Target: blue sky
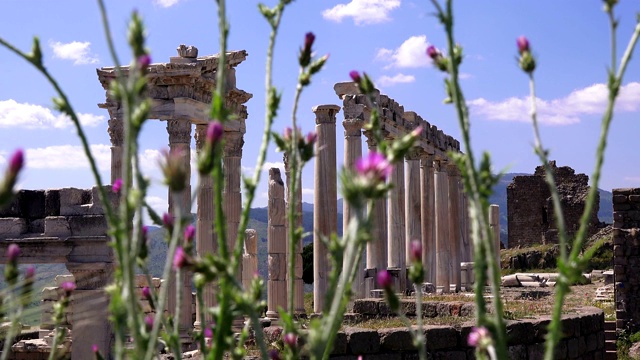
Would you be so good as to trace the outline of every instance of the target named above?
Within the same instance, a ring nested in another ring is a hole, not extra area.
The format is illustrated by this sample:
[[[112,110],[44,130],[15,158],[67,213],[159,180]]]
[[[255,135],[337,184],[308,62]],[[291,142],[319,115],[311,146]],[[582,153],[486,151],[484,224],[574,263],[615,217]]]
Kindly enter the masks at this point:
[[[465,58],[462,67],[463,88],[471,107],[473,149],[491,151],[496,170],[508,167],[508,172],[532,172],[538,161],[532,150],[533,137],[528,114],[528,78],[517,68],[515,38],[526,34],[539,61],[536,73],[543,141],[559,164],[572,166],[578,172],[591,174],[600,120],[606,99],[605,72],[610,57],[608,23],[600,1],[571,0],[559,1],[462,0],[455,2],[457,39],[464,48]],[[313,105],[341,103],[333,91],[334,83],[348,80],[349,70],[367,71],[384,93],[458,139],[459,133],[453,107],[443,104],[443,75],[431,67],[423,52],[430,43],[443,49],[445,37],[428,0],[297,0],[286,10],[276,48],[274,83],[284,93],[282,107],[274,126],[280,132],[290,121],[292,100],[297,74],[297,52],[307,31],[316,33],[316,54],[331,53],[328,64],[303,93],[298,118],[304,132],[314,129]],[[0,37],[27,51],[35,34],[41,38],[45,63],[69,95],[76,111],[80,112],[105,180],[109,179],[109,139],[107,133],[107,112],[97,107],[106,97],[97,79],[95,68],[114,64],[108,53],[96,2],[84,0],[8,0],[0,3]],[[8,155],[19,146],[27,151],[27,168],[20,178],[21,188],[91,187],[92,180],[70,121],[52,110],[53,89],[38,72],[3,47],[0,51],[0,168],[5,166]],[[130,57],[125,40],[127,19],[134,8],[143,16],[148,30],[148,44],[154,62],[167,62],[179,44],[198,46],[200,56],[218,53],[215,1],[193,0],[137,0],[133,1],[107,1],[107,8],[120,60],[128,64]],[[252,172],[264,117],[264,72],[268,27],[257,11],[257,1],[227,1],[231,25],[229,49],[247,49],[249,58],[237,68],[237,87],[255,95],[247,104],[249,113],[242,166]],[[636,141],[640,128],[640,66],[637,61],[629,67],[611,133],[600,187],[608,190],[619,187],[640,187],[640,164]],[[162,186],[155,156],[169,143],[164,122],[148,121],[141,139],[145,171],[155,181],[148,200],[160,209],[166,204],[166,191]],[[640,4],[636,1],[622,0],[616,10],[620,19],[618,48],[621,55],[630,36]],[[312,201],[313,167],[310,163],[303,177],[304,201]],[[281,166],[281,155],[269,148],[268,165]],[[265,176],[255,205],[266,205]],[[338,140],[338,163],[342,162],[341,144]],[[340,112],[337,133],[342,133]],[[277,2],[270,0],[265,3],[272,6]]]

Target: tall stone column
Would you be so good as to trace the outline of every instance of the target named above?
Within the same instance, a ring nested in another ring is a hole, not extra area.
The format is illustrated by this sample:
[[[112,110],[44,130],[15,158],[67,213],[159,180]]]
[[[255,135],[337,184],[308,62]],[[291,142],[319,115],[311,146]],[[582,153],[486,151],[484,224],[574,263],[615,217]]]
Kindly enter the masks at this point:
[[[174,217],[176,212],[175,206],[179,206],[183,216],[190,216],[191,206],[190,165],[191,121],[187,120],[167,120],[167,130],[169,134],[169,144],[171,156],[181,156],[186,168],[186,173],[185,188],[181,194],[175,194],[169,191],[169,211]],[[180,290],[182,299],[180,313],[180,317],[177,321],[179,327],[180,335],[186,342],[189,337],[188,332],[193,326],[191,307],[192,297],[191,286],[191,273],[182,270],[181,274],[182,286]],[[174,313],[177,300],[175,290],[175,279],[171,277],[169,287],[169,298],[168,305],[170,313]]]
[[[434,176],[433,155],[426,154],[420,160],[420,192],[421,214],[421,229],[423,248],[422,260],[425,267],[426,274],[425,278],[426,282],[435,284],[437,271],[435,253],[436,255],[435,220],[435,197]]]
[[[461,291],[461,276],[460,255],[462,239],[463,224],[461,223],[460,210],[460,200],[459,191],[460,173],[456,164],[450,163],[447,167],[449,195],[449,240],[451,252],[450,255],[450,265],[452,281],[455,285],[456,292]]]
[[[336,162],[336,115],[341,107],[334,105],[320,105],[313,108],[316,118],[316,132],[318,136],[316,148],[317,156],[315,160],[314,195],[314,313],[321,313],[324,307],[327,289],[328,273],[327,249],[322,241],[323,237],[327,238],[337,231],[337,185]]]
[[[462,228],[462,237],[461,260],[463,262],[473,262],[473,244],[470,235],[469,228],[468,205],[468,198],[461,180],[459,190],[461,195],[460,198],[460,202],[461,206],[460,209]]]
[[[406,255],[406,264],[408,267],[411,261],[410,256],[410,245],[411,241],[416,240],[422,241],[421,224],[421,193],[420,160],[423,151],[419,148],[412,148],[405,157],[405,184],[404,182],[405,195],[406,237],[405,235],[406,243],[405,253]],[[412,288],[412,284],[408,282],[406,288]]]
[[[108,123],[108,133],[110,137],[111,145],[111,185],[118,179],[122,179],[122,164],[124,133],[124,127],[123,120],[112,115]]]
[[[366,272],[366,276],[365,283],[367,295],[369,295],[371,290],[376,289],[376,276],[377,272],[387,268],[387,242],[386,199],[379,199],[374,202],[372,211],[373,213],[371,217],[372,221],[372,227],[371,232],[372,236],[372,240],[367,243]],[[377,151],[377,142],[368,130],[363,133],[367,136],[368,152]]]
[[[498,265],[500,262],[500,212],[499,205],[493,204],[490,207],[489,218],[490,226],[492,230],[495,254]]]
[[[288,294],[289,282],[294,281],[294,312],[298,315],[305,314],[304,301],[304,283],[302,277],[303,270],[302,255],[303,246],[301,238],[295,246],[295,269],[294,277],[291,278],[287,268],[286,274],[287,280],[287,294]],[[287,191],[286,192],[286,210],[288,215],[290,206],[295,206],[295,212],[299,215],[295,224],[297,228],[302,228],[302,183],[297,185],[295,199],[295,204],[291,203],[293,198],[290,187],[292,176],[288,155],[285,152],[283,159],[285,170]],[[287,242],[286,253],[287,254],[286,261],[289,265],[289,246],[291,239],[289,239],[288,221],[285,216]]]
[[[243,144],[244,146],[243,132],[237,131],[225,131],[223,137],[224,141],[223,154],[224,187],[223,192],[223,209],[226,221],[226,245],[231,253],[235,247],[242,208],[241,183],[241,163]],[[241,269],[237,275],[239,282],[241,279]]]
[[[211,176],[202,176],[200,180],[200,186],[197,193],[196,251],[198,255],[202,257],[206,254],[213,254],[218,252],[217,241],[213,225],[215,216],[214,205],[213,180]],[[196,149],[200,156],[206,141],[206,133],[208,125],[204,124],[197,124],[195,133]],[[205,308],[210,308],[216,305],[215,291],[213,285],[209,284],[203,290],[202,296]],[[196,329],[200,329],[200,313],[199,306],[196,306],[196,320],[194,324]],[[212,320],[212,316],[205,313],[205,320],[208,325]]]
[[[393,186],[388,194],[387,201],[387,225],[388,230],[387,237],[387,245],[388,269],[398,269],[398,288],[395,290],[402,291],[407,288],[406,273],[406,242],[405,238],[406,234],[405,223],[405,195],[404,162],[399,160],[394,166],[389,181]]]
[[[435,195],[435,226],[436,248],[436,286],[442,286],[443,292],[446,293],[450,292],[451,276],[451,245],[449,235],[449,213],[448,209],[449,203],[448,199],[449,195],[448,177],[446,171],[446,162],[437,159],[434,163],[435,177],[434,175]]]
[[[287,270],[286,252],[287,246],[286,241],[284,183],[281,178],[280,170],[272,167],[269,171],[268,206],[268,264],[269,276],[267,290],[268,309],[266,314],[268,318],[275,319],[279,319],[278,307],[287,308],[287,293],[286,268]]]
[[[355,169],[355,162],[362,157],[362,127],[365,120],[357,119],[345,119],[343,122],[345,139],[344,146],[344,169]],[[361,299],[367,297],[365,285],[365,258],[362,257],[357,269],[356,276],[352,285],[352,290],[354,294],[354,299]],[[349,221],[355,216],[354,211],[347,201],[343,201],[343,235],[347,233]]]
[[[245,247],[243,256],[242,279],[242,283],[245,289],[248,289],[252,281],[256,275],[258,271],[258,259],[257,252],[258,235],[256,229],[246,229],[245,232]]]

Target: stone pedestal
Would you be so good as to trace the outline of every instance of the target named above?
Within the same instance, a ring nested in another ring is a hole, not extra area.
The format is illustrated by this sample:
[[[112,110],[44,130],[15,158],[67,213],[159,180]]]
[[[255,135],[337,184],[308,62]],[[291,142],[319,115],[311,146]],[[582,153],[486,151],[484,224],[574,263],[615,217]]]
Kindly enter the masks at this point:
[[[421,214],[421,231],[423,242],[423,255],[422,259],[425,267],[425,281],[430,283],[435,284],[437,271],[435,253],[436,253],[435,230],[435,195],[434,178],[433,155],[424,155],[420,160],[420,192]]]
[[[360,119],[348,119],[345,111],[345,120],[343,121],[345,142],[344,140],[344,169],[354,170],[356,161],[362,157],[362,128],[364,121]],[[353,295],[353,299],[361,299],[366,297],[365,278],[365,257],[363,256],[358,264],[358,266],[352,287]],[[343,201],[343,234],[347,233],[350,220],[355,216],[354,210],[347,201]]]
[[[449,232],[449,213],[448,208],[449,204],[448,199],[449,194],[448,177],[445,168],[446,164],[441,161],[436,160],[434,163],[435,177],[434,175],[435,193],[435,214],[436,258],[436,287],[442,287],[444,293],[450,292],[451,276],[451,252],[452,254]]]
[[[107,360],[111,355],[112,337],[111,326],[108,319],[109,315],[108,310],[109,299],[103,288],[110,282],[113,269],[112,264],[98,263],[67,263],[67,269],[73,274],[76,284],[76,288],[71,295],[71,310],[72,336],[73,342],[71,360],[81,360],[93,358],[92,344],[96,344]]]
[[[314,297],[314,313],[321,313],[324,307],[329,272],[326,247],[321,239],[329,237],[337,231],[337,215],[336,132],[336,115],[341,107],[334,105],[321,105],[313,108],[316,118],[316,132],[318,136],[316,148],[317,156],[315,160],[314,195]]]
[[[267,285],[267,294],[268,308],[266,313],[267,317],[275,320],[279,318],[278,308],[287,309],[287,291],[286,274],[287,270],[286,251],[287,246],[286,240],[284,186],[279,168],[270,168],[269,173],[268,206],[268,261],[269,277]]]
[[[460,179],[460,173],[458,167],[454,164],[447,165],[447,171],[449,184],[449,230],[450,258],[450,264],[452,279],[452,283],[455,284],[455,288],[458,293],[461,289],[461,278],[460,257],[463,227],[461,222],[460,211],[459,183]]]

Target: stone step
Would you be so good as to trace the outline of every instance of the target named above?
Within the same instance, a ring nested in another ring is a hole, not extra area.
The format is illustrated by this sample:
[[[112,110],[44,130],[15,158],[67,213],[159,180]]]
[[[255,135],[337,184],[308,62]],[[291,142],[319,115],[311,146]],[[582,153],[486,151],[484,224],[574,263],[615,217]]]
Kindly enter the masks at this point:
[[[613,351],[617,350],[616,343],[615,341],[605,341],[605,350],[613,350]]]
[[[604,330],[616,330],[616,322],[614,321],[605,321],[604,324]]]
[[[616,341],[617,339],[617,335],[615,331],[605,331],[605,340],[609,340]]]
[[[604,360],[617,360],[617,352],[615,351],[606,351],[604,356]]]

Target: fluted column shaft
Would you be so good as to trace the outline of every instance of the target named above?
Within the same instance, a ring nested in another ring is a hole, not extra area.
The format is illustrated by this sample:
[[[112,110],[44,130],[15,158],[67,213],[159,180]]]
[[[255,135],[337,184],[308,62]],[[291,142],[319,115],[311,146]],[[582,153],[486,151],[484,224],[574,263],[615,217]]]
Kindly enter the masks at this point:
[[[318,136],[317,140],[316,151],[314,185],[314,313],[322,312],[325,302],[325,295],[327,291],[328,270],[327,250],[322,240],[323,237],[327,238],[337,231],[337,189],[336,158],[336,115],[341,107],[334,105],[321,105],[313,108],[316,118],[316,132]]]
[[[398,291],[403,291],[406,287],[406,243],[405,238],[406,234],[405,223],[405,193],[404,162],[399,160],[394,166],[390,176],[389,181],[393,186],[388,194],[387,201],[387,226],[388,230],[387,237],[387,256],[388,268],[393,269],[399,269],[398,278]]]
[[[410,241],[417,240],[421,241],[422,237],[421,228],[421,195],[420,158],[423,152],[418,148],[413,148],[405,157],[405,181],[404,185],[405,193],[405,214],[406,218],[405,222],[406,228],[405,242],[406,246],[405,251],[406,261],[406,265],[409,266],[411,262],[410,255]],[[407,281],[407,289],[413,286]]]
[[[304,283],[302,277],[303,271],[302,254],[303,246],[301,238],[295,246],[295,266],[293,279],[288,272],[286,272],[287,280],[287,300],[288,298],[289,282],[294,281],[294,312],[299,315],[305,314],[304,301]],[[302,181],[297,185],[295,197],[295,204],[292,205],[293,198],[290,187],[292,176],[288,155],[285,152],[283,159],[285,167],[286,183],[287,188],[286,193],[286,209],[288,217],[290,206],[295,206],[295,211],[297,215],[295,225],[298,229],[303,226],[302,211]],[[286,252],[287,256],[287,271],[289,264],[289,246],[291,239],[289,239],[288,221],[286,221],[287,232],[286,230],[287,242]]]
[[[242,208],[241,183],[241,164],[242,152],[244,141],[242,132],[234,131],[225,131],[223,137],[224,141],[223,154],[224,187],[222,196],[223,198],[223,209],[226,221],[226,245],[230,252],[234,250],[238,234],[238,229]],[[236,274],[239,281],[241,280],[241,268],[238,274]]]
[[[457,292],[461,291],[461,278],[460,255],[461,248],[463,227],[461,222],[460,209],[459,183],[460,179],[460,173],[458,167],[454,164],[447,165],[447,171],[449,184],[449,240],[451,252],[450,255],[450,266],[452,278],[451,278]]]
[[[197,190],[196,231],[196,252],[201,258],[206,254],[215,254],[218,250],[216,235],[214,229],[215,212],[214,205],[213,178],[209,175],[200,177],[200,184]],[[205,144],[206,138],[207,124],[197,124],[195,133],[196,149],[200,156]],[[203,290],[202,296],[205,308],[210,308],[216,305],[215,291],[212,284],[208,284]],[[196,329],[200,329],[200,306],[196,306],[196,320],[194,324]],[[208,325],[213,320],[211,314],[205,313],[205,320]]]
[[[360,119],[346,119],[343,121],[344,131],[344,168],[354,170],[356,161],[362,157],[362,128],[364,121]],[[358,264],[355,280],[352,285],[352,290],[354,294],[354,299],[361,299],[367,297],[365,285],[365,259],[363,256]],[[343,201],[343,237],[348,231],[348,224],[355,215],[354,210],[347,201]]]
[[[466,192],[464,190],[464,186],[461,180],[459,189],[460,193],[460,216],[462,231],[461,262],[473,262],[473,246],[470,236],[469,230],[468,207],[468,200]]]
[[[122,147],[124,138],[124,128],[122,119],[112,116],[108,123],[108,133],[110,137],[111,145],[111,185],[118,179],[122,179],[122,161],[123,151]]]
[[[367,243],[366,272],[369,277],[366,281],[366,290],[368,296],[370,290],[376,289],[376,273],[387,268],[387,224],[386,217],[387,211],[386,207],[387,203],[385,198],[374,200],[371,218],[372,226],[371,232],[372,236],[372,240]],[[377,143],[372,135],[368,131],[363,132],[367,137],[368,152],[377,151]]]
[[[183,216],[190,216],[191,206],[190,165],[191,123],[189,120],[167,120],[167,130],[169,134],[169,144],[171,156],[181,156],[184,164],[186,173],[185,188],[180,195],[169,192],[169,212],[175,216],[175,206],[179,206]],[[178,323],[181,337],[185,338],[189,336],[187,332],[191,329],[193,325],[191,309],[192,296],[191,289],[191,274],[187,271],[182,270],[181,275],[182,286],[180,289],[182,299]],[[175,280],[172,276],[169,287],[170,291],[168,304],[170,313],[174,313],[176,304]]]
[[[450,261],[451,263],[451,244],[449,240],[449,223],[448,198],[449,194],[448,177],[446,171],[446,165],[441,161],[436,160],[434,163],[435,177],[434,175],[435,195],[435,214],[436,258],[436,286],[442,286],[443,292],[447,293],[450,292],[451,274]]]
[[[420,191],[421,213],[421,229],[423,249],[422,259],[426,273],[425,280],[430,283],[435,284],[437,271],[435,253],[436,255],[435,218],[435,197],[433,155],[426,155],[420,159]]]
[[[280,170],[272,167],[269,172],[268,205],[268,265],[269,277],[267,285],[267,297],[268,307],[266,315],[271,319],[275,319],[279,318],[278,307],[287,308],[287,282],[286,277],[287,263],[286,259],[287,245],[286,240],[284,184],[281,178]]]

